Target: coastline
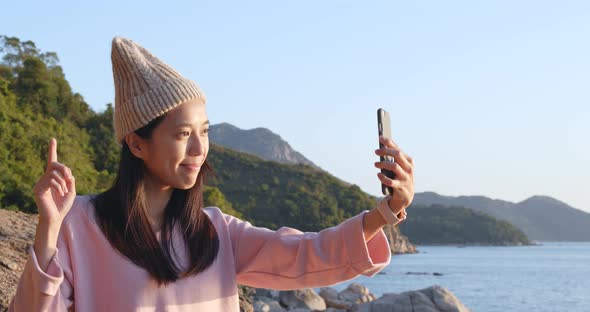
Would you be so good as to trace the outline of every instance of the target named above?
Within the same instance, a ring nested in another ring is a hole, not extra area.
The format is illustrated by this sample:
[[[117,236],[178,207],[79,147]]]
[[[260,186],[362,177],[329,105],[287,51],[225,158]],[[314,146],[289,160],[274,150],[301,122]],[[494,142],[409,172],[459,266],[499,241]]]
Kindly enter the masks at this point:
[[[527,244],[517,243],[519,244],[509,243],[499,243],[495,244],[487,243],[433,243],[423,244],[413,243],[416,247],[417,253],[421,252],[419,250],[420,247],[435,247],[439,246],[450,247],[464,248],[469,247],[515,247],[538,246],[543,246],[543,242],[531,242]]]

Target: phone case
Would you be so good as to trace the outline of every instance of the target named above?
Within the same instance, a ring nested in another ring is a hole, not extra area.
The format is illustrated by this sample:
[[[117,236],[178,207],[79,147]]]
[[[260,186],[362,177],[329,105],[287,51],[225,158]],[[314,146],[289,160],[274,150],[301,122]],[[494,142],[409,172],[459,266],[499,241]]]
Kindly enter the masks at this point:
[[[380,107],[377,112],[378,118],[378,134],[390,139],[392,138],[391,134],[390,119],[389,113]],[[385,196],[389,195],[393,195],[393,191],[392,187],[381,184],[382,188],[382,192]],[[381,173],[390,178],[393,179],[396,177],[393,171],[384,169],[381,169]],[[394,162],[393,157],[389,156],[380,156],[380,161],[385,161]],[[385,146],[379,142],[379,148],[383,148]]]

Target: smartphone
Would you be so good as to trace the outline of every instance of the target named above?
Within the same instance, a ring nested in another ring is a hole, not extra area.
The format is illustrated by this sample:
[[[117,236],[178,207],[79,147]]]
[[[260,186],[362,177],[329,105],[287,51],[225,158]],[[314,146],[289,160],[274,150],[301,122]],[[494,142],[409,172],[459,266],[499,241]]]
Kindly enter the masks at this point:
[[[390,120],[390,116],[388,112],[381,108],[377,109],[378,132],[379,136],[383,136],[386,138],[392,139],[391,133]],[[393,195],[393,189],[392,187],[381,184],[382,188],[382,194],[386,196]],[[395,176],[394,171],[384,169],[381,169],[381,173],[390,178],[394,180]],[[394,162],[394,158],[390,156],[380,156],[380,161]],[[384,146],[379,140],[379,148],[383,148]]]

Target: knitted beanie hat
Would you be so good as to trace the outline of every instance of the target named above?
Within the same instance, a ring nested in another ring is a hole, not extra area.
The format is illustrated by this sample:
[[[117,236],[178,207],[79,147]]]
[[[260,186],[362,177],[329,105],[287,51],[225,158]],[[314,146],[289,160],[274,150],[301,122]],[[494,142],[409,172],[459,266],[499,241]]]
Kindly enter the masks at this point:
[[[195,99],[200,99],[205,102],[206,98],[196,83],[183,77],[174,69],[157,58],[144,48],[132,40],[120,37],[113,37],[111,56],[115,89],[114,124],[117,142],[121,144],[125,135],[134,131],[144,126],[154,119],[184,102]]]

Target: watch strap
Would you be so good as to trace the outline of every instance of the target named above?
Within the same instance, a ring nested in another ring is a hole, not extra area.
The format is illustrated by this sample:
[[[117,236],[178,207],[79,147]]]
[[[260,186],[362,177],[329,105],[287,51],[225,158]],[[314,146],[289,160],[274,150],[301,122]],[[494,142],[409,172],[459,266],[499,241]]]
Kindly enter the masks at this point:
[[[387,224],[395,225],[406,219],[407,215],[406,210],[405,208],[396,215],[390,208],[388,203],[391,196],[388,196],[384,198],[378,203],[378,210],[382,217],[386,220]]]

